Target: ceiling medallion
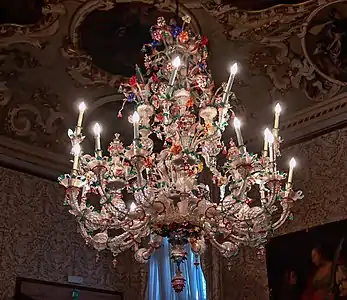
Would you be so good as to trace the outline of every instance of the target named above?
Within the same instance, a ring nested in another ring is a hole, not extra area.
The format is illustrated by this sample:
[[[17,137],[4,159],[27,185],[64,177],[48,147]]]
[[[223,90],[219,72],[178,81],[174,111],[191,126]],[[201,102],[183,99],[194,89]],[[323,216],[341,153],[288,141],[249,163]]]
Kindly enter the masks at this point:
[[[264,146],[262,155],[249,153],[244,145],[241,130],[241,123],[230,108],[235,96],[231,90],[237,70],[236,63],[231,67],[229,81],[217,90],[206,65],[208,40],[189,30],[190,17],[185,16],[181,27],[172,21],[168,25],[163,18],[158,18],[157,23],[151,29],[152,42],[144,45],[146,75],[137,68],[136,75],[120,87],[125,96],[124,102],[136,102],[136,110],[130,119],[133,125],[133,144],[124,147],[117,133],[107,149],[108,155],[104,156],[101,147],[101,127],[98,123],[94,125],[95,143],[95,155],[83,154],[81,148],[84,137],[82,133],[83,116],[86,109],[84,101],[79,106],[80,112],[75,130],[69,130],[68,134],[72,143],[73,165],[71,174],[62,175],[58,180],[66,189],[65,203],[70,206],[70,213],[77,217],[81,233],[87,243],[99,251],[108,249],[116,256],[126,250],[134,249],[136,260],[142,263],[147,262],[153,252],[161,246],[163,238],[167,238],[171,246],[171,259],[178,267],[171,284],[177,293],[184,288],[185,281],[180,271],[180,265],[186,262],[188,244],[196,255],[203,255],[206,240],[228,259],[237,254],[240,246],[262,247],[269,235],[291,217],[290,209],[296,200],[304,198],[301,191],[295,192],[292,188],[293,172],[296,162],[291,159],[288,175],[278,170],[277,159],[280,154],[279,120],[281,112],[281,106],[276,104],[273,130],[267,129],[264,134]],[[228,146],[223,145],[222,134],[229,125],[231,117],[238,142],[231,139]],[[127,206],[124,200],[125,194],[133,196],[133,203]],[[99,197],[97,203],[90,204],[90,194]],[[162,148],[155,149],[154,144],[157,139],[162,140]],[[218,199],[216,193],[209,192],[212,186],[220,190]],[[208,174],[213,178],[206,180]]]
[[[153,5],[153,1],[126,1],[119,3],[113,1],[103,0],[90,0],[80,7],[74,16],[70,24],[69,35],[62,50],[63,54],[66,58],[71,59],[72,64],[67,70],[68,74],[81,86],[97,85],[102,86],[118,87],[125,79],[130,77],[132,73],[134,64],[141,63],[142,58],[140,52],[134,50],[141,47],[151,37],[148,33],[150,26],[154,23],[158,16],[164,15],[167,18],[174,17],[175,8],[174,5],[165,1],[161,2],[160,1]],[[200,31],[197,23],[194,19],[192,29],[196,32]],[[183,14],[188,12],[186,8],[181,5],[180,10]]]
[[[301,37],[302,48],[305,56],[308,61],[314,68],[317,73],[327,80],[338,85],[347,85],[347,56],[344,50],[344,46],[347,41],[347,37],[345,33],[345,27],[347,23],[347,0],[338,0],[319,7],[313,11],[302,26]]]

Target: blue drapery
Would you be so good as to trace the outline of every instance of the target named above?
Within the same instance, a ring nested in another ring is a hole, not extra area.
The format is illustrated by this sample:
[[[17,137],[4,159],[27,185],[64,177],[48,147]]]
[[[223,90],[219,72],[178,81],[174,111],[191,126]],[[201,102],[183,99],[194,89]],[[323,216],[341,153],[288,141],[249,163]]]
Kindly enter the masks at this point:
[[[183,292],[176,294],[171,285],[171,280],[175,274],[176,270],[176,267],[170,259],[170,247],[167,238],[165,238],[162,247],[153,254],[150,259],[150,265],[148,282],[147,287],[146,300],[207,300],[206,283],[200,264],[197,268],[194,264],[196,258],[188,245],[187,248],[187,252],[188,254],[186,262],[182,263],[180,267],[182,273],[186,280],[186,285]]]

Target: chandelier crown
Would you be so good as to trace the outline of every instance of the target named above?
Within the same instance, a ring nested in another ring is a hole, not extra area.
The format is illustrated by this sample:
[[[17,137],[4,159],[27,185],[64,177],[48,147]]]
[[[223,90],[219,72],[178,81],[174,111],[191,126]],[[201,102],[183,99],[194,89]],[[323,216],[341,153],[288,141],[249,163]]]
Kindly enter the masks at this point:
[[[241,132],[241,123],[231,110],[231,102],[235,96],[231,91],[238,67],[236,63],[231,66],[229,80],[217,89],[207,68],[207,38],[195,34],[189,30],[190,17],[184,17],[181,27],[175,21],[167,24],[163,18],[158,18],[157,24],[151,27],[152,42],[143,46],[145,71],[145,77],[136,65],[136,74],[119,88],[124,95],[124,102],[136,102],[136,110],[129,120],[133,125],[133,143],[125,148],[117,133],[108,148],[108,156],[104,156],[101,147],[101,126],[95,123],[95,155],[82,154],[80,145],[83,140],[82,123],[86,105],[82,102],[79,107],[79,114],[76,129],[68,133],[72,143],[73,165],[71,174],[60,176],[60,183],[66,187],[66,203],[71,207],[70,211],[79,221],[82,237],[98,251],[109,249],[115,256],[131,247],[135,252],[135,258],[140,262],[146,262],[154,251],[162,244],[163,238],[168,238],[171,248],[171,258],[177,265],[177,273],[171,283],[178,293],[182,288],[180,267],[187,255],[185,246],[189,243],[196,256],[202,254],[207,240],[227,258],[237,255],[240,246],[245,245],[260,247],[266,242],[268,235],[281,226],[291,215],[290,210],[295,201],[303,198],[301,191],[295,193],[292,189],[293,170],[296,164],[294,159],[291,160],[288,175],[278,171],[276,159],[280,154],[279,120],[281,112],[280,104],[276,105],[273,130],[266,129],[264,133],[264,147],[261,155],[248,153]],[[231,116],[238,143],[231,139],[227,148],[223,141],[222,133],[229,124]],[[89,198],[92,193],[98,196],[98,206],[90,205]],[[134,197],[131,204],[125,201],[126,195]],[[150,242],[145,246],[148,237]]]

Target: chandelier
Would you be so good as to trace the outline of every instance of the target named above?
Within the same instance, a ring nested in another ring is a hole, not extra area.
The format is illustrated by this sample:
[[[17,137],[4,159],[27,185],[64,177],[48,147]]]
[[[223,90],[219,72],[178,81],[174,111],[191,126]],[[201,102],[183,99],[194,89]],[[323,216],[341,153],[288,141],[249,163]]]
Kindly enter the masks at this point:
[[[185,280],[179,267],[187,258],[187,244],[197,257],[204,252],[206,240],[219,250],[224,257],[229,258],[237,254],[241,246],[259,247],[265,243],[269,234],[281,226],[291,215],[290,209],[295,201],[303,198],[302,191],[292,191],[293,171],[296,163],[293,157],[290,162],[288,175],[278,170],[276,160],[280,153],[279,121],[281,110],[280,104],[276,104],[273,130],[266,129],[264,135],[264,147],[261,155],[249,153],[244,144],[241,132],[241,123],[231,109],[235,96],[231,90],[237,69],[236,63],[231,67],[229,80],[217,90],[206,65],[207,54],[207,38],[196,35],[189,30],[190,16],[182,17],[182,26],[172,21],[168,25],[161,16],[150,30],[153,41],[143,47],[146,75],[136,66],[136,75],[120,88],[125,97],[123,105],[127,102],[135,102],[136,111],[129,119],[133,125],[133,143],[125,147],[117,133],[108,148],[106,157],[101,148],[101,126],[95,123],[95,154],[82,154],[81,145],[84,138],[82,131],[83,114],[87,108],[83,101],[79,106],[79,114],[76,129],[67,131],[72,143],[73,165],[72,172],[59,178],[60,183],[66,187],[66,204],[70,206],[70,211],[77,219],[83,238],[98,251],[109,249],[115,256],[129,249],[134,249],[136,261],[146,263],[153,252],[161,246],[164,238],[168,238],[171,250],[170,258],[177,266],[177,273],[172,279],[172,285],[176,292],[183,291]],[[221,136],[231,121],[238,139],[236,144],[231,138],[225,147]],[[92,194],[99,198],[97,205],[91,205],[89,199]],[[220,193],[210,193],[210,185],[215,185]],[[133,200],[131,204],[126,199],[130,195]],[[117,115],[121,118],[122,109]]]

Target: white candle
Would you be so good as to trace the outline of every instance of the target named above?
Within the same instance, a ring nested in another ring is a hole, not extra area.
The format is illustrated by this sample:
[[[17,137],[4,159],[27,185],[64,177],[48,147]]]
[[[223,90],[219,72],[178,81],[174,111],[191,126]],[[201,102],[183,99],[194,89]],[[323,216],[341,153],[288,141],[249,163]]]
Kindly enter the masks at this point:
[[[76,143],[72,149],[72,154],[74,155],[73,164],[73,172],[77,171],[78,170],[78,166],[79,158],[81,152],[81,148],[79,143],[77,143],[77,145]]]
[[[169,86],[171,86],[172,87],[176,78],[179,66],[181,65],[181,62],[179,56],[178,56],[173,60],[172,64],[174,68],[169,81]]]
[[[139,125],[140,117],[136,110],[132,116],[132,120],[134,132],[134,142],[133,140],[134,146],[134,153],[137,154],[139,143]]]
[[[244,154],[246,151],[243,140],[242,135],[240,128],[241,127],[241,123],[239,119],[235,117],[234,120],[234,126],[237,138],[238,144],[240,151],[241,154]]]
[[[234,119],[234,126],[237,137],[238,144],[239,146],[243,146],[243,140],[240,128],[241,124],[240,120],[236,117]]]
[[[275,107],[275,115],[274,124],[273,133],[276,139],[278,136],[279,124],[279,120],[281,112],[281,107],[279,103],[277,103]]]
[[[229,97],[230,93],[234,80],[238,68],[237,63],[235,63],[231,66],[230,71],[230,73],[228,81],[224,92],[222,102],[225,103],[226,103]]]
[[[84,113],[86,109],[86,106],[84,102],[81,102],[79,105],[79,113],[77,123],[76,130],[76,134],[79,135],[81,133],[83,118]]]
[[[293,172],[296,165],[296,161],[295,158],[291,158],[290,162],[289,163],[289,169],[288,178],[287,182],[289,186],[291,185],[293,177]]]
[[[132,120],[134,129],[134,139],[136,142],[139,138],[139,123],[140,117],[136,110],[132,116]]]
[[[95,123],[94,128],[95,146],[95,155],[99,157],[102,157],[101,142],[101,125],[100,127],[99,123]]]
[[[271,134],[270,130],[267,127],[264,132],[264,142],[263,153],[263,157],[266,157],[268,154],[268,138],[269,134]]]
[[[272,133],[270,131],[267,137],[267,138],[269,145],[269,154],[270,162],[273,163],[274,161],[274,151],[273,147],[274,141],[274,137]]]

